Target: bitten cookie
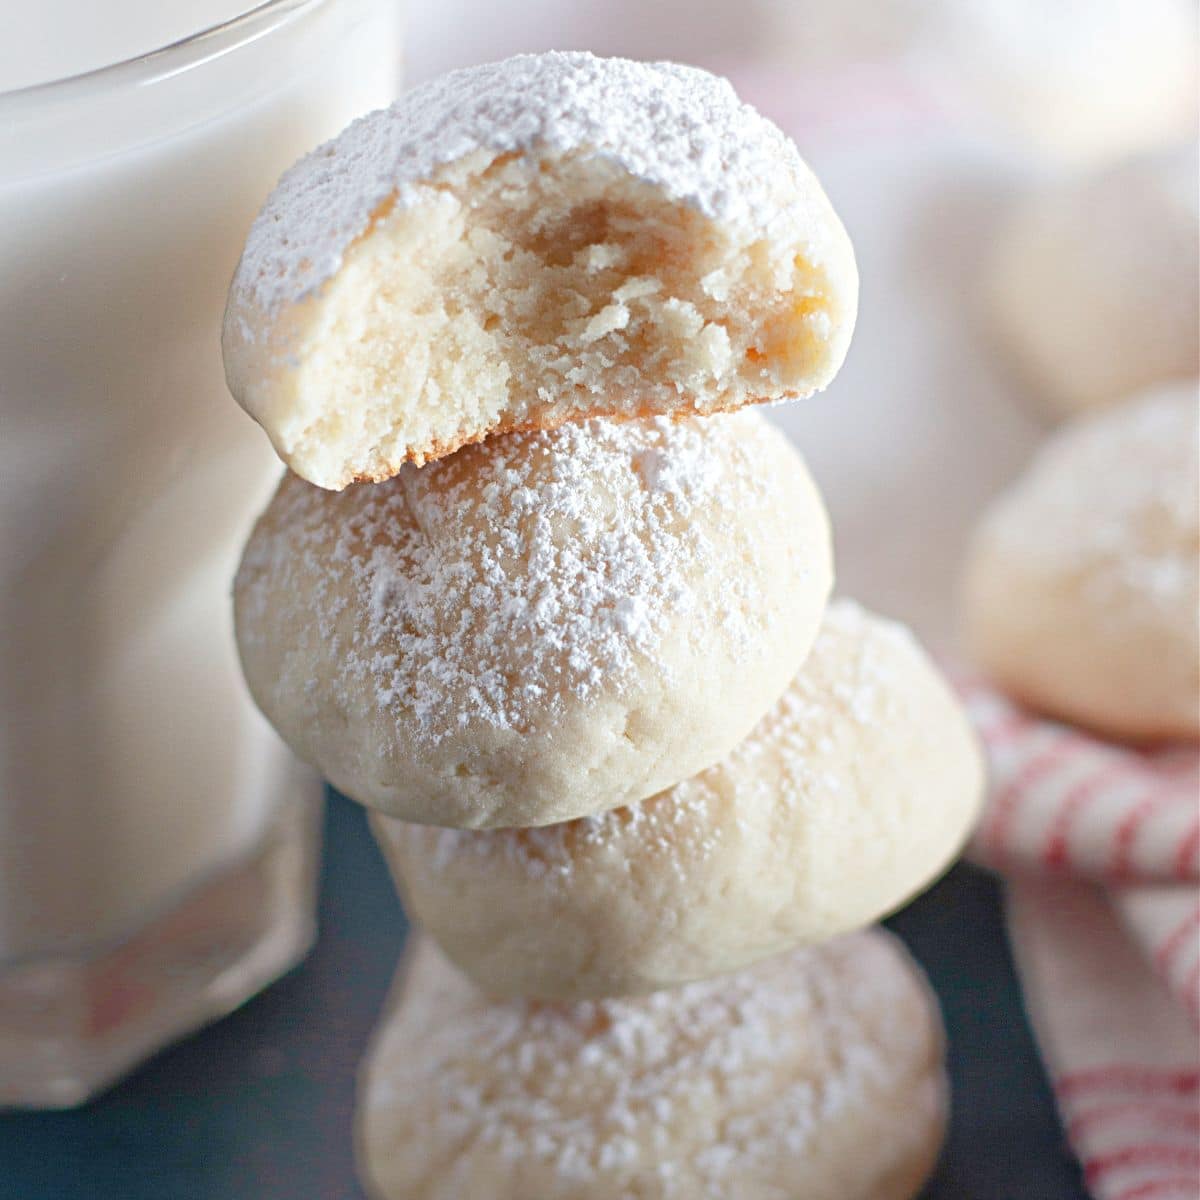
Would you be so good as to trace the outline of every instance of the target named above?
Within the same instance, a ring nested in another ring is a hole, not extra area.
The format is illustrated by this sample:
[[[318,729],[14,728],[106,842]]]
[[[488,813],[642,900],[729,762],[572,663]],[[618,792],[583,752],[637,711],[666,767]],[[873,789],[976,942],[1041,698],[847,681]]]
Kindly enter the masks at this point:
[[[491,994],[573,999],[643,992],[729,971],[804,943],[816,943],[871,922],[904,902],[942,871],[966,840],[982,799],[982,766],[975,740],[956,701],[906,629],[867,614],[848,601],[831,604],[812,652],[780,702],[723,762],[635,806],[543,829],[486,831],[433,830],[378,817],[373,824],[411,916],[432,934],[455,963]]]
[[[1064,427],[1041,451],[1025,475],[994,503],[976,531],[966,564],[963,601],[967,642],[974,657],[1002,687],[1038,710],[1114,737],[1131,739],[1194,738],[1200,735],[1200,649],[1198,645],[1200,534],[1198,530],[1198,385],[1192,383],[1162,390]]]
[[[1196,266],[1200,253],[1200,211],[1197,152],[1194,146],[1171,155],[1132,161],[1081,180],[1071,180],[1024,202],[995,243],[989,272],[987,300],[998,339],[1053,409],[1068,414],[1102,406],[1154,385],[1195,376],[1200,362],[1200,286]]]
[[[350,797],[408,820],[465,827],[548,824],[639,800],[710,765],[728,753],[778,699],[811,647],[832,582],[828,519],[803,463],[783,435],[755,412],[708,417],[571,424],[550,432],[502,435],[420,468],[408,465],[391,481],[330,493],[288,475],[252,534],[235,585],[236,632],[247,682],[262,710],[292,747]]]
[[[695,68],[553,52],[468,68],[414,89],[389,109],[367,115],[286,173],[252,228],[230,292],[223,339],[228,384],[237,400],[260,422],[293,472],[325,488],[389,478],[406,462],[436,458],[498,431],[552,427],[570,419],[723,411],[753,402],[808,395],[829,383],[845,356],[856,314],[857,276],[850,243],[821,188],[787,137],[738,99],[728,83]]]
[[[616,1200],[906,1200],[917,1193],[936,1159],[944,1128],[946,1095],[941,1022],[927,985],[896,940],[873,930],[766,962],[744,973],[649,997],[563,1006],[526,1001],[490,1002],[422,939],[377,1035],[360,1079],[358,1142],[360,1171],[374,1200]]]

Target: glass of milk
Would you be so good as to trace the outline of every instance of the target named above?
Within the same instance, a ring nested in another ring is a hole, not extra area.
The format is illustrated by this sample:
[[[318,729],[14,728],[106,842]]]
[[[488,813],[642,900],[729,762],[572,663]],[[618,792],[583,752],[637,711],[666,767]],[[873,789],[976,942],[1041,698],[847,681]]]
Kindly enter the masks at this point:
[[[319,784],[297,768],[252,706],[240,680],[231,631],[229,588],[242,543],[281,470],[264,436],[237,408],[224,388],[218,333],[225,292],[251,219],[280,172],[302,153],[396,93],[399,70],[399,0],[274,0],[245,12],[252,0],[47,0],[5,7],[0,37],[0,1104],[63,1106],[79,1102],[166,1042],[245,1000],[303,955],[312,937]]]

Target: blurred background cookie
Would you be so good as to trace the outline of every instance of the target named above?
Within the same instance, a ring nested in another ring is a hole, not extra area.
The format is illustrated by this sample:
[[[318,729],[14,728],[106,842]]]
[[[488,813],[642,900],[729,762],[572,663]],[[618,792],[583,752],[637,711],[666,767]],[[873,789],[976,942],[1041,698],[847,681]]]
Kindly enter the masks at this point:
[[[1159,156],[1138,158],[1032,192],[1002,228],[990,253],[986,282],[986,301],[995,335],[1029,384],[1054,412],[1069,414],[1109,404],[1155,384],[1195,377],[1200,363],[1200,185],[1197,146],[1193,144]]]
[[[974,537],[965,568],[963,603],[965,634],[972,656],[1003,689],[1040,711],[1113,737],[1135,739],[1194,738],[1200,735],[1200,654],[1197,625],[1200,560],[1197,384],[1193,382],[1161,390],[1067,425],[1046,443],[1027,471],[986,513]]]

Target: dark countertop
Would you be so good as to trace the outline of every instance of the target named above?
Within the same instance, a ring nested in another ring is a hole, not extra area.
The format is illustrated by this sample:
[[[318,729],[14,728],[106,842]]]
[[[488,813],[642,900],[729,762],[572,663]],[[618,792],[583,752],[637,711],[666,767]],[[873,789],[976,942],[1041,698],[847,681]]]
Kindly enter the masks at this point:
[[[0,1195],[7,1200],[358,1200],[362,1195],[353,1173],[351,1135],[354,1071],[385,994],[405,935],[404,919],[360,810],[336,796],[328,809],[326,864],[320,903],[321,938],[302,966],[226,1019],[159,1055],[126,1081],[81,1111],[0,1116]],[[949,1033],[954,1112],[942,1164],[924,1200],[1087,1200],[1076,1167],[1069,1155],[1025,1019],[1002,925],[998,884],[982,870],[963,865],[889,923],[925,967],[941,1000]]]

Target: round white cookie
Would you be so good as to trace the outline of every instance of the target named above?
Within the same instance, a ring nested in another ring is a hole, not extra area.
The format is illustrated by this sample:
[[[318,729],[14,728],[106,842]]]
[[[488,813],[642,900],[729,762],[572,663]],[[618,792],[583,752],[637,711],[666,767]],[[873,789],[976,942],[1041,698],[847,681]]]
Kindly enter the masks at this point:
[[[722,763],[640,804],[537,830],[433,830],[378,817],[373,825],[411,916],[436,938],[450,958],[489,994],[574,999],[644,992],[726,972],[804,943],[816,943],[871,922],[904,902],[942,871],[965,842],[982,800],[982,765],[974,737],[955,699],[908,631],[845,602],[831,604],[812,652],[780,702]]]
[[[587,53],[549,53],[464,69],[416,88],[386,110],[370,113],[286,173],[253,226],[230,293],[223,338],[227,377],[234,396],[261,423],[291,470],[324,488],[389,478],[407,461],[420,463],[502,430],[545,428],[586,417],[702,413],[811,393],[829,383],[845,356],[856,314],[857,276],[850,242],[821,188],[787,137],[738,99],[727,82],[692,67],[597,58]]]
[[[997,337],[1036,389],[1056,411],[1069,414],[1105,405],[1156,384],[1195,376],[1200,362],[1200,213],[1197,152],[1195,146],[1170,155],[1128,162],[1088,177],[1067,181],[1025,201],[995,243],[988,274],[988,301]]]
[[[972,127],[1000,135],[1024,152],[1068,164],[1100,161],[1181,138],[1194,131],[1197,90],[1196,13],[1192,0],[1123,0],[836,0],[755,0],[764,18],[764,52],[798,69],[806,80],[826,78],[849,66],[897,64],[947,111]]]
[[[408,465],[392,481],[330,493],[288,475],[249,540],[235,586],[236,631],[246,678],[262,710],[294,749],[350,797],[408,820],[464,827],[548,824],[642,799],[723,758],[777,700],[811,647],[832,582],[827,516],[802,461],[784,436],[755,412],[708,417],[572,424],[549,432],[502,435],[420,468]]]
[[[633,1000],[560,1005],[487,999],[423,938],[401,981],[359,1078],[358,1145],[360,1172],[373,1200],[800,1200],[907,1200],[918,1192],[937,1158],[947,1107],[941,1022],[927,984],[897,941],[876,930],[765,962],[743,973]]]
[[[1044,446],[1025,475],[994,503],[976,531],[966,565],[964,589],[965,632],[972,655],[999,684],[1035,709],[1115,737],[1133,739],[1194,738],[1200,735],[1200,649],[1198,645],[1200,534],[1198,527],[1198,396],[1195,382],[1162,390],[1066,426]]]

